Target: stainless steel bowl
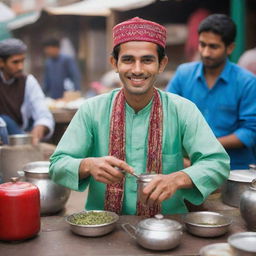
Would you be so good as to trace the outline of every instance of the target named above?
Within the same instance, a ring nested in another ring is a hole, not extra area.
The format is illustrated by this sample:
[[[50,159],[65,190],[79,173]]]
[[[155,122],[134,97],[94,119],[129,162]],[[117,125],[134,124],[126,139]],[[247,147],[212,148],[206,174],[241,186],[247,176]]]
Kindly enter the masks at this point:
[[[224,234],[227,232],[229,227],[231,223],[231,219],[223,215],[216,212],[204,211],[200,211],[202,212],[193,212],[189,213],[184,217],[184,221],[186,228],[191,234],[202,237],[216,237]]]
[[[199,255],[202,256],[234,256],[233,251],[229,244],[227,243],[216,243],[208,245],[207,245],[201,248],[199,252]]]
[[[256,254],[256,232],[241,232],[232,235],[228,237],[228,242],[232,249],[233,249],[234,253],[235,256],[255,256]]]
[[[116,228],[116,223],[119,219],[119,217],[116,213],[107,211],[99,210],[94,210],[92,211],[84,211],[77,213],[75,213],[66,217],[66,222],[69,223],[71,231],[76,234],[83,236],[87,236],[92,237],[102,236],[109,233],[114,230],[115,226]],[[72,223],[72,218],[73,218],[79,214],[84,213],[88,213],[90,212],[106,212],[112,216],[114,218],[112,222],[104,224],[94,225],[81,225]]]

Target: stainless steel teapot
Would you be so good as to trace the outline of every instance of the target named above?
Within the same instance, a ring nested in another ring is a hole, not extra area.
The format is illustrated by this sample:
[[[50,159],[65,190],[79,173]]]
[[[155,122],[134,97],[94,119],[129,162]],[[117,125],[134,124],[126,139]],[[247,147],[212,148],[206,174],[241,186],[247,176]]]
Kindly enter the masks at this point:
[[[153,250],[166,250],[171,249],[179,245],[183,233],[182,230],[182,226],[179,222],[172,220],[168,219],[164,219],[163,215],[158,214],[153,218],[148,218],[143,220],[139,222],[136,229],[133,225],[128,223],[122,224],[122,228],[133,238],[137,241],[137,243],[145,248]],[[129,230],[131,228],[132,232]]]

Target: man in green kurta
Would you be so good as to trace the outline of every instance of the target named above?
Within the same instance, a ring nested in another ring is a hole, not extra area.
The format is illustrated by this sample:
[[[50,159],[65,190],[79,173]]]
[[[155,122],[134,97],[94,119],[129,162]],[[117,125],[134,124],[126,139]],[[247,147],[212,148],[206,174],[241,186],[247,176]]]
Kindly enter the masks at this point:
[[[117,212],[119,214],[127,214],[152,215],[160,211],[164,214],[186,213],[187,210],[184,199],[196,205],[201,204],[207,197],[211,193],[218,188],[229,175],[229,157],[210,129],[196,106],[191,102],[179,96],[159,90],[154,87],[156,76],[164,70],[168,60],[164,52],[166,37],[166,31],[164,27],[156,23],[138,18],[134,18],[117,25],[113,28],[114,49],[111,58],[112,67],[118,72],[124,88],[89,99],[80,107],[58,145],[51,159],[50,173],[53,180],[57,183],[77,191],[84,191],[89,185],[89,191],[86,206],[86,210],[100,210],[104,209]],[[146,172],[159,174],[143,189],[144,203],[137,202],[137,187],[136,178],[128,173],[142,174]],[[183,165],[183,158],[186,154],[193,164],[186,169]],[[148,211],[141,210],[142,204]],[[117,169],[125,170],[125,174]]]

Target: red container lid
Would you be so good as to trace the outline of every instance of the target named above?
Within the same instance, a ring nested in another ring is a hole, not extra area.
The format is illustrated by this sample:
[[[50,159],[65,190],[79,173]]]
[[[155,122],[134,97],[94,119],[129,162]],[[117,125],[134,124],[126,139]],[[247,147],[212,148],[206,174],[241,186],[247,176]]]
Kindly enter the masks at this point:
[[[18,192],[24,192],[33,190],[38,189],[34,184],[27,182],[23,182],[18,180],[20,179],[17,177],[13,177],[10,182],[5,182],[7,183],[0,184],[0,192]]]

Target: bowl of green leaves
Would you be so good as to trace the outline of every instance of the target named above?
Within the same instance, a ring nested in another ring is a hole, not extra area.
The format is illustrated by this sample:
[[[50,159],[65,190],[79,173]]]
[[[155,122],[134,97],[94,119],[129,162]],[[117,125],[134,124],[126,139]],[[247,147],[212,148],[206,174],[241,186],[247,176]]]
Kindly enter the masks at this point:
[[[79,235],[84,236],[94,237],[106,235],[107,234],[114,230],[116,223],[119,219],[119,217],[116,213],[108,211],[100,210],[94,210],[90,211],[84,211],[77,213],[72,214],[66,217],[66,221],[69,225],[72,232]]]

